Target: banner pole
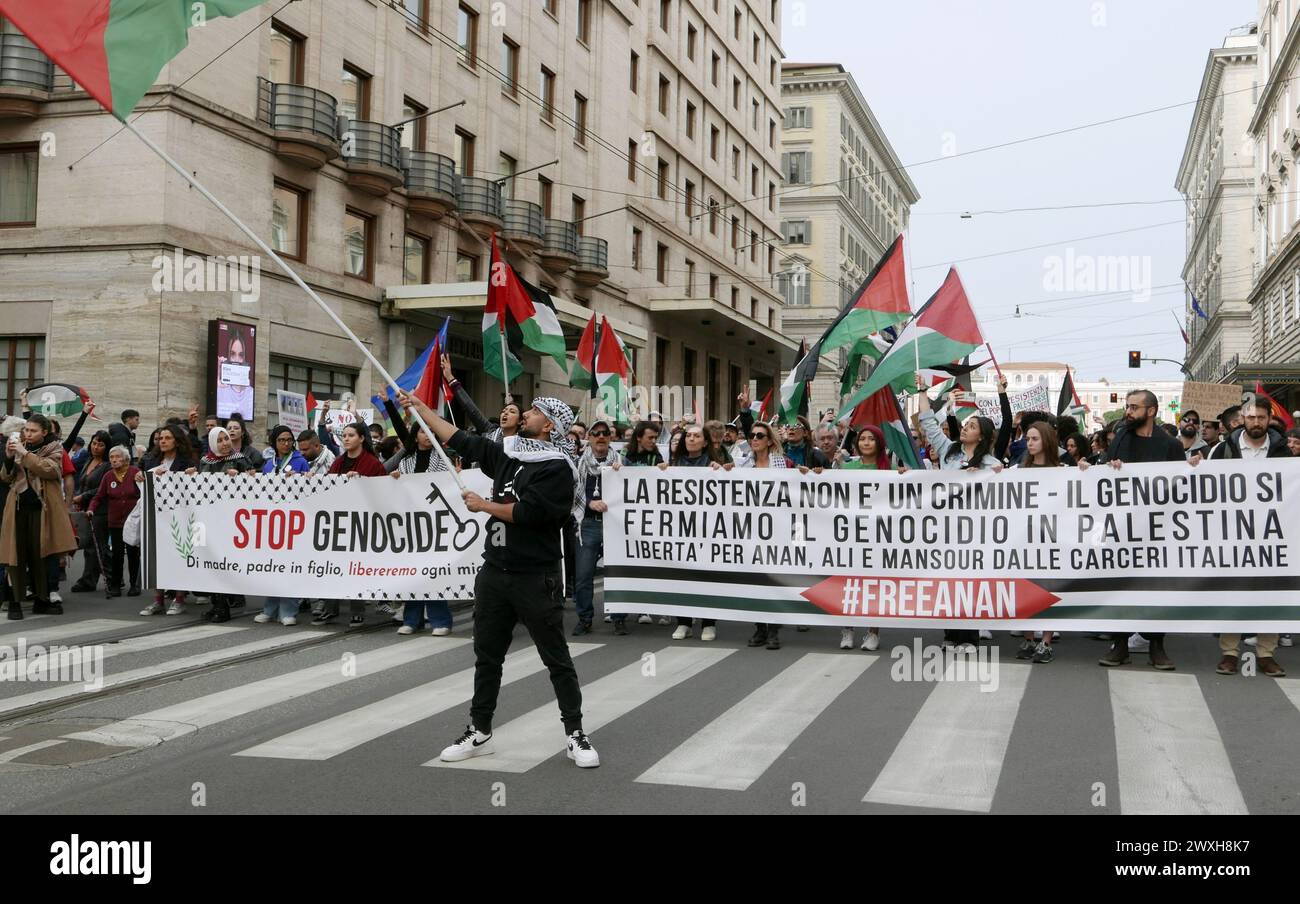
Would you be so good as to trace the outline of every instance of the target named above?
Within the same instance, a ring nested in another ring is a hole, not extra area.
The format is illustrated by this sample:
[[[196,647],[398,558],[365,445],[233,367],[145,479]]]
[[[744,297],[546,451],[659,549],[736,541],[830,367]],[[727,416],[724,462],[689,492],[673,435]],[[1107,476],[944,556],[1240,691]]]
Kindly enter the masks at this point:
[[[154,142],[138,130],[133,123],[122,120],[125,129],[132,133],[190,185],[207,199],[261,250],[269,257],[328,315],[338,328],[342,330],[395,393],[403,392],[391,375],[344,322],[291,267],[250,228],[246,225],[183,167]],[[466,487],[439,443],[435,440],[433,445],[453,476],[459,489],[464,491]],[[437,436],[416,410],[411,412],[415,418],[428,433],[431,439]]]

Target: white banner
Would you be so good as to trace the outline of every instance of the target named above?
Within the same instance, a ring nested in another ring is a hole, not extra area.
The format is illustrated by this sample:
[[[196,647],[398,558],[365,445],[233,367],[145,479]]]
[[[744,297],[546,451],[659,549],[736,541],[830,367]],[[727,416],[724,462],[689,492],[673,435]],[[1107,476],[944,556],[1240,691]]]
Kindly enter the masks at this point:
[[[1041,383],[1021,391],[1008,393],[1008,399],[1013,414],[1022,411],[1044,411],[1055,414],[1055,406],[1049,394],[1047,385]],[[980,415],[990,418],[996,426],[1001,427],[1001,411],[998,397],[978,396],[976,400]]]
[[[279,424],[289,427],[293,432],[295,441],[300,433],[306,430],[308,426],[308,416],[305,395],[283,390],[276,390]]]
[[[1114,631],[1300,631],[1300,509],[1281,500],[1300,498],[1300,462],[1274,459],[1266,462],[1126,465],[1118,471],[1108,467],[1020,469],[989,473],[825,471],[820,475],[781,470],[759,472],[634,468],[606,472],[601,487],[610,509],[604,518],[605,610],[791,624]]]
[[[472,599],[475,577],[481,564],[487,515],[467,513],[452,475],[444,473],[405,475],[400,478],[241,474],[237,476],[174,473],[148,479],[145,509],[145,561],[148,586],[194,591],[302,598],[347,598],[401,600]],[[468,488],[489,497],[492,482],[476,468],[461,473]]]

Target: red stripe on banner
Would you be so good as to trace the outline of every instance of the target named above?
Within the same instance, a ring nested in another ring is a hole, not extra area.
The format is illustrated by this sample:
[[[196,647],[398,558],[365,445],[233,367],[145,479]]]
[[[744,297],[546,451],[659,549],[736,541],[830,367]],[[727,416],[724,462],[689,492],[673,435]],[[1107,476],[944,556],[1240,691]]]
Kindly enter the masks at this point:
[[[991,621],[1033,617],[1061,599],[1031,581],[1023,579],[872,576],[833,576],[803,591],[799,594],[830,615],[959,619],[986,619]]]

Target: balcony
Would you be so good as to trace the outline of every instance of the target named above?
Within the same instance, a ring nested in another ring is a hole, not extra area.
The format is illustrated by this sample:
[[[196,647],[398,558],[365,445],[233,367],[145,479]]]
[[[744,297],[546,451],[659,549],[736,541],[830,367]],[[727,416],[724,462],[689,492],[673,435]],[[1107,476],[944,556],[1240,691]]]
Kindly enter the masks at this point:
[[[578,236],[576,227],[573,223],[547,218],[544,222],[544,239],[542,247],[538,253],[539,264],[551,274],[560,274],[578,261]]]
[[[402,159],[408,203],[408,212],[438,220],[456,208],[457,187],[454,160],[443,155],[422,151],[403,150]]]
[[[461,175],[458,177],[458,187],[457,196],[461,219],[485,240],[503,227],[501,189],[497,181]]]
[[[23,35],[15,33],[2,33],[0,37],[0,118],[32,119],[38,115],[40,104],[47,100],[53,89],[53,63]]]
[[[609,277],[608,262],[608,243],[603,239],[591,237],[580,237],[578,241],[578,260],[573,266],[575,280],[578,284],[589,287],[593,287]]]
[[[503,218],[504,224],[501,235],[517,248],[525,252],[533,252],[542,246],[544,238],[544,220],[542,208],[538,204],[520,200],[506,199],[503,203]]]
[[[275,154],[288,162],[309,169],[318,169],[340,153],[338,138],[337,101],[332,95],[306,86],[271,82],[258,77],[258,120],[273,131],[276,142]]]
[[[351,120],[342,134],[342,147],[347,183],[352,187],[377,197],[383,197],[402,184],[400,132],[394,127],[375,122]]]

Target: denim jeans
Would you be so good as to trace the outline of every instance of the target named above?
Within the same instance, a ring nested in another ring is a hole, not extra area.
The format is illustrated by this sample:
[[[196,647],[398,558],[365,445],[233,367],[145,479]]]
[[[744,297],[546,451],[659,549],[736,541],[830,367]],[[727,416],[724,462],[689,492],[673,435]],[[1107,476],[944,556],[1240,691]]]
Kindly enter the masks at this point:
[[[590,624],[594,617],[594,593],[593,588],[597,561],[603,553],[603,521],[588,516],[581,522],[581,543],[576,550],[576,579],[575,602],[578,617],[580,621]],[[614,620],[622,622],[626,615],[615,615]]]
[[[452,628],[452,616],[448,603],[441,600],[431,600],[429,601],[407,602],[404,609],[403,620],[404,625],[416,629],[420,628],[422,620],[431,628]]]
[[[270,617],[283,619],[297,616],[298,610],[298,602],[297,598],[275,597],[267,597],[263,606],[263,614]]]

